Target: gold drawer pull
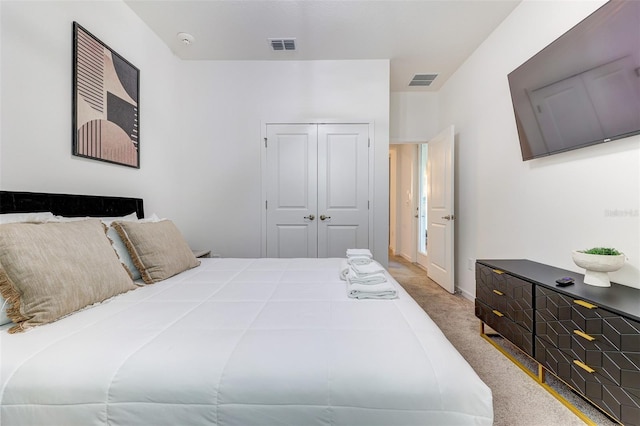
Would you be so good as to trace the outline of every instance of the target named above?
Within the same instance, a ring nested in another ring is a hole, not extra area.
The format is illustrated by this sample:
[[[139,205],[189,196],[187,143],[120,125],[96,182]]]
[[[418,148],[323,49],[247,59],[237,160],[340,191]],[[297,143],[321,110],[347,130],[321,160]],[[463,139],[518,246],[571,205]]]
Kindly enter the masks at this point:
[[[492,269],[493,272],[499,275],[503,274],[506,272],[496,269]]]
[[[597,339],[579,330],[574,330],[573,333],[589,341],[593,341]]]
[[[504,295],[504,293],[498,290],[494,289],[492,291],[496,294],[500,296]]]
[[[574,360],[573,362],[578,366],[586,371],[590,373],[594,373],[595,371],[595,370],[578,360]]]
[[[500,317],[502,317],[505,315],[500,312],[496,310],[491,311],[496,315]]]
[[[590,303],[586,302],[582,300],[574,300],[574,303],[589,309],[597,309],[597,306]]]

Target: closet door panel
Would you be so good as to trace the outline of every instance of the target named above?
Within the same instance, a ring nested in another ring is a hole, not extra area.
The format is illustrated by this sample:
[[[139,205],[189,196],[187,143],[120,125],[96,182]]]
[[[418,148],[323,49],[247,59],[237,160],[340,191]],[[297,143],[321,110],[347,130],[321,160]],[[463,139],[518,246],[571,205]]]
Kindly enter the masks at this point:
[[[326,124],[318,127],[318,257],[344,257],[347,248],[368,248],[368,178],[369,170],[368,125],[352,124]]]
[[[317,257],[317,227],[316,223],[317,201],[317,125],[269,125],[267,133],[267,177],[268,181],[267,202],[267,257],[283,258],[296,257]]]

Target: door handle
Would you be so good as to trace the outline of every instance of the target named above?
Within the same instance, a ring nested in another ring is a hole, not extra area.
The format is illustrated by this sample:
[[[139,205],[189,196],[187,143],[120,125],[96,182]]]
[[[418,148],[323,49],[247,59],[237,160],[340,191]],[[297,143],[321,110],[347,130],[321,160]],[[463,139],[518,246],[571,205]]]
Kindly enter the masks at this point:
[[[443,216],[442,219],[449,220],[453,220],[455,219],[454,215],[446,215],[448,216]]]
[[[325,216],[324,214],[320,216],[320,218],[323,222],[326,219],[331,219],[331,216]]]
[[[304,219],[310,219],[308,220],[312,221],[316,218],[315,217],[313,214],[308,215],[310,216],[305,216]]]

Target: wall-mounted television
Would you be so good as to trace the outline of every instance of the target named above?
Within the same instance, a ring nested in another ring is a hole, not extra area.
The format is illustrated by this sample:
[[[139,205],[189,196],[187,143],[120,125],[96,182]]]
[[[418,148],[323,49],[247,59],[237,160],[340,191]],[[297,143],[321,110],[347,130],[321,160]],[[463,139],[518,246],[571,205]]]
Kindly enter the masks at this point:
[[[527,160],[626,137],[640,133],[640,1],[611,0],[509,74],[508,78],[523,160]]]

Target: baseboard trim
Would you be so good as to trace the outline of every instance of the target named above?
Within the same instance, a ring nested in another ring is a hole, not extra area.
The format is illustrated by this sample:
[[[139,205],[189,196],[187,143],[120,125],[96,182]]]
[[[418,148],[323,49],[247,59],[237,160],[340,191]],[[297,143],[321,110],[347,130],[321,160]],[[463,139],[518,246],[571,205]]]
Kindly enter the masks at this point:
[[[427,272],[427,268],[421,264],[416,262],[414,262],[413,265],[426,272]]]
[[[475,301],[475,295],[470,293],[465,290],[464,290],[459,287],[455,287],[456,292],[458,292],[461,296],[470,301],[473,302]]]

